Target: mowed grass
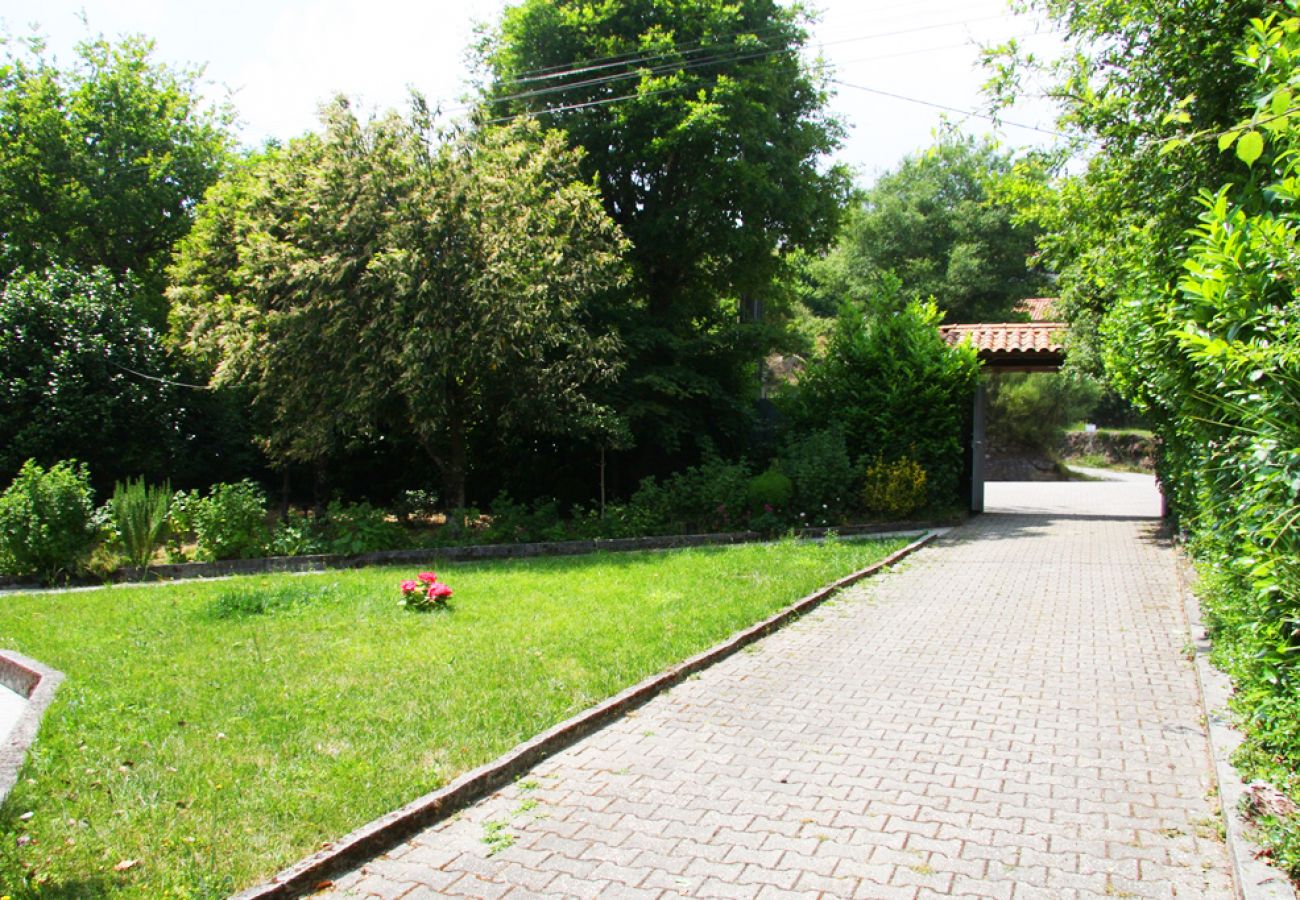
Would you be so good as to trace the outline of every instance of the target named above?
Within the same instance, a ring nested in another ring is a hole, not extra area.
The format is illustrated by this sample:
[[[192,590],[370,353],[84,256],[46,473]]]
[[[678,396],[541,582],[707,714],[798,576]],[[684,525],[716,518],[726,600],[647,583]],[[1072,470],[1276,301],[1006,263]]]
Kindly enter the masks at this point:
[[[717,642],[831,580],[883,558],[905,540],[778,543],[664,552],[455,564],[435,567],[456,592],[450,609],[418,613],[399,607],[398,581],[415,569],[390,567],[304,576],[284,575],[71,593],[0,597],[0,645],[33,656],[67,674],[14,790],[0,811],[0,894],[24,897],[216,897],[252,883],[608,696]]]

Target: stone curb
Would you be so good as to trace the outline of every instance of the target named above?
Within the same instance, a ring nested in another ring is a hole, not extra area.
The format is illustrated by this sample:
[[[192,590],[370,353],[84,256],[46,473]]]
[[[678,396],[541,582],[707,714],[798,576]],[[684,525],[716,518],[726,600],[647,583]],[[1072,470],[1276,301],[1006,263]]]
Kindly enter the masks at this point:
[[[1232,689],[1230,678],[1210,663],[1212,646],[1208,631],[1203,623],[1199,602],[1191,586],[1195,578],[1189,562],[1181,554],[1177,564],[1179,589],[1183,599],[1185,618],[1193,654],[1193,661],[1206,719],[1210,750],[1225,827],[1225,838],[1239,900],[1295,900],[1297,895],[1287,875],[1256,855],[1260,848],[1249,836],[1249,825],[1240,812],[1240,805],[1246,786],[1230,760],[1245,738],[1234,726],[1228,704]]]
[[[62,673],[14,651],[0,651],[0,684],[29,699],[27,706],[4,744],[0,746],[0,803],[4,800],[17,781],[18,773],[28,750],[35,739],[44,713],[52,701],[57,687],[64,677]]]
[[[351,555],[323,554],[159,565],[143,570],[128,568],[117,570],[109,579],[116,583],[161,583],[169,581],[260,574],[315,572],[399,563],[430,564],[437,562],[579,555],[596,552],[627,552],[736,544],[771,540],[756,531],[722,533],[459,546],[385,551]],[[806,528],[799,531],[799,536],[807,538],[823,537],[832,531],[843,537],[875,535],[900,531],[917,532],[953,526],[959,521],[909,522],[848,526],[837,528]],[[14,576],[0,576],[0,592],[50,592],[67,588],[46,588]],[[84,587],[103,587],[103,582],[82,578],[71,583]]]
[[[941,535],[942,531],[931,530],[879,562],[844,577],[808,595],[783,610],[712,647],[637,684],[521,744],[496,759],[463,775],[442,789],[430,793],[358,829],[319,852],[278,873],[270,881],[235,894],[231,900],[266,900],[298,897],[319,889],[330,875],[374,857],[419,830],[497,790],[538,763],[635,709],[698,671],[706,669],[817,607],[839,590],[895,564]]]

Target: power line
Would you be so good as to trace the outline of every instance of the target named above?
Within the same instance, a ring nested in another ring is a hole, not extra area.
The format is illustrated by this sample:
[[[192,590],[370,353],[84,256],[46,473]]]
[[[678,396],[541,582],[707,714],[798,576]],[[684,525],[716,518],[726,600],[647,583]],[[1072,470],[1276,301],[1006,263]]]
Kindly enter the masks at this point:
[[[531,77],[517,77],[498,82],[498,86],[517,85],[539,81],[546,81],[613,68],[621,68],[619,72],[583,81],[531,90],[495,98],[492,102],[504,102],[566,91],[572,88],[587,87],[644,76],[644,70],[631,67],[666,58],[715,50],[744,51],[746,47],[714,45],[705,48],[699,40],[669,50],[652,53],[638,53],[609,58],[612,62],[589,61],[597,64],[571,63],[531,71],[548,73]],[[1006,18],[1005,13],[971,19],[960,19],[862,35],[817,44],[819,48],[871,40],[876,40]],[[704,60],[695,60],[685,66],[703,65],[721,61],[736,61],[796,51],[801,48],[784,46],[732,56],[715,55]],[[681,68],[683,63],[671,62],[652,67],[652,73]],[[753,35],[753,31],[732,33],[731,37]],[[471,108],[463,105],[448,111],[455,112]]]
[[[1070,140],[1089,140],[1078,135],[1071,135],[1058,131],[1011,121],[987,114],[903,95],[892,92],[831,78],[830,83],[898,100],[970,117],[982,119],[998,124],[1024,129]]]

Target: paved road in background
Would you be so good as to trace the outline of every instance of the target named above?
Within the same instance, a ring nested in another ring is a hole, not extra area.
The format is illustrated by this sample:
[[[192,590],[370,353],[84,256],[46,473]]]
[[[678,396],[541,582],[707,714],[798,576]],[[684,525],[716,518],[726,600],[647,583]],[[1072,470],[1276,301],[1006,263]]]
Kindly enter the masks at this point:
[[[897,570],[863,583],[801,621],[664,694],[635,713],[555,756],[510,787],[337,880],[330,897],[426,898],[436,896],[787,897],[925,898],[1232,897],[1233,888],[1213,794],[1207,741],[1194,671],[1183,655],[1186,636],[1172,552],[1157,536],[1158,499],[1151,480],[1140,476],[1105,482],[987,485],[989,511],[910,559]]]

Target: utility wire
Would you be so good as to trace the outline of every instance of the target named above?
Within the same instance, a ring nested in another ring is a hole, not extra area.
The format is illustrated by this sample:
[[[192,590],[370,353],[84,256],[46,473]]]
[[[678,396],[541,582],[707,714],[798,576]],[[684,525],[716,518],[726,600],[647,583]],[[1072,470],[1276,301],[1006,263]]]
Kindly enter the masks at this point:
[[[212,385],[201,385],[177,381],[157,376],[146,374],[120,364],[111,359],[105,357],[105,361],[117,368],[137,377],[166,385],[198,390],[212,390]]]
[[[1019,123],[971,110],[963,109],[866,86],[847,82],[836,78],[830,78],[831,82],[842,86],[898,100],[984,120],[999,124],[1037,132],[1070,140],[1088,140],[1091,144],[1093,141],[1078,135],[1072,135],[1050,129]]]
[[[542,75],[512,78],[497,82],[499,86],[519,85],[540,81],[546,81],[615,68],[623,70],[597,79],[575,83],[571,86],[587,86],[605,81],[614,81],[639,76],[640,70],[632,67],[658,60],[710,51],[725,50],[731,51],[748,49],[734,44],[728,47],[717,43],[704,48],[701,41],[693,41],[668,50],[651,53],[636,53],[610,58],[611,62],[588,61],[595,64],[573,63],[551,67]],[[874,33],[819,43],[817,47],[836,46],[849,43],[888,38],[940,29],[963,26],[979,22],[1006,18],[1005,13],[972,19],[962,19]],[[498,103],[562,90],[571,85],[560,85],[549,88],[541,88],[496,98]],[[797,48],[784,46],[767,50],[769,54],[792,52]],[[753,31],[741,31],[724,37],[755,35]],[[677,68],[677,62],[660,64]],[[469,107],[462,107],[451,111],[458,111]],[[768,29],[763,31],[777,31],[780,29]],[[691,43],[699,45],[692,49]]]

